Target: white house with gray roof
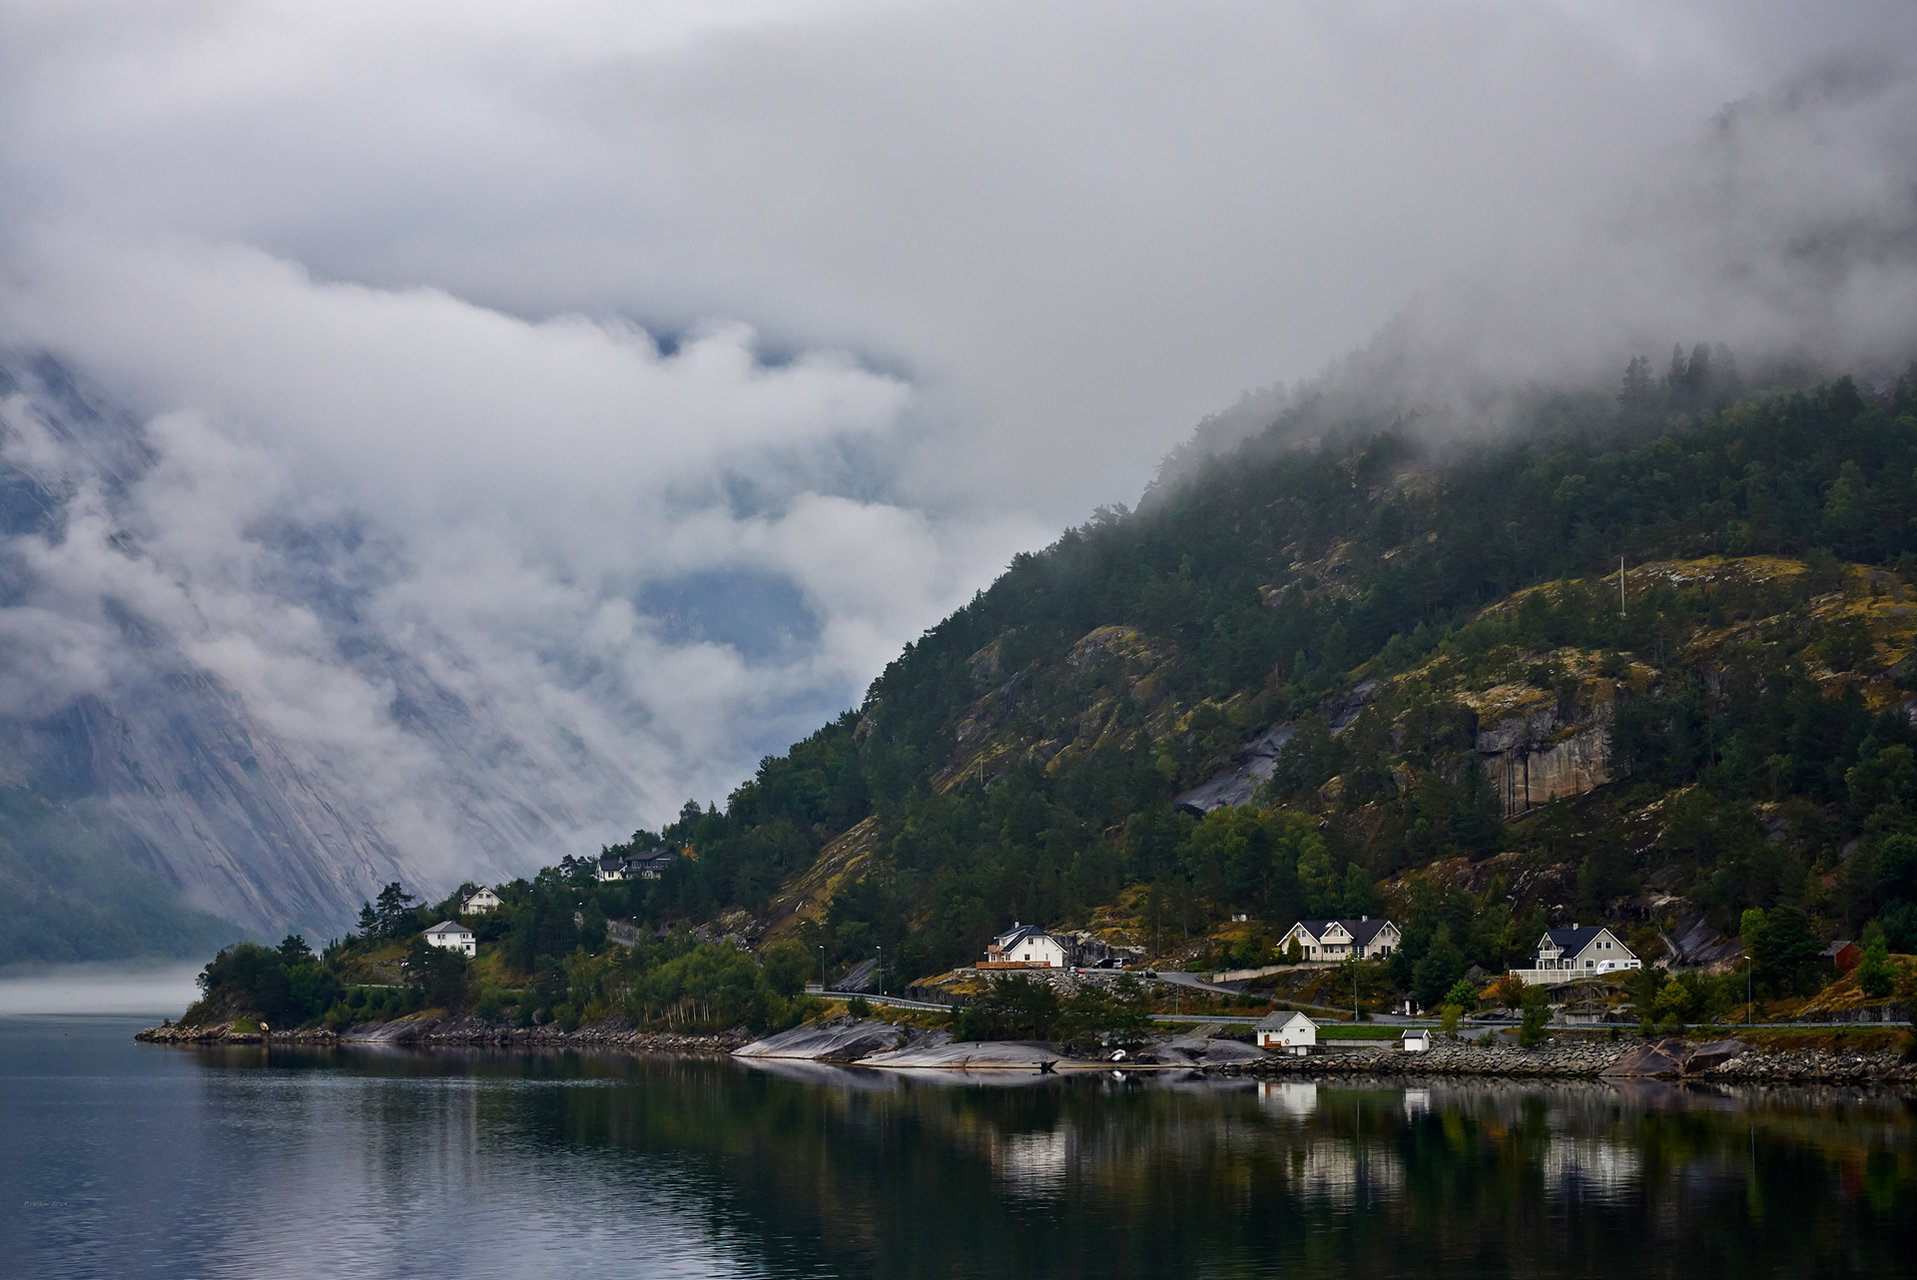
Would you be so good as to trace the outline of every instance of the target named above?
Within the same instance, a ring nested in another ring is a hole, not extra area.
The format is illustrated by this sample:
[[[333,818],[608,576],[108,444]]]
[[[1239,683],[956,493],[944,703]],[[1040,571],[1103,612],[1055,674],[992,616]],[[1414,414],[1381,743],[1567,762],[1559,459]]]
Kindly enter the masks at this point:
[[[988,967],[1022,967],[1065,968],[1071,965],[1073,952],[1069,943],[1036,926],[1022,925],[1015,921],[1013,927],[997,936],[987,948],[984,964]]]
[[[472,930],[455,921],[443,921],[425,931],[426,940],[431,946],[458,951],[468,957],[476,955],[476,937]]]
[[[1548,929],[1541,938],[1530,966],[1510,971],[1527,984],[1538,985],[1573,982],[1642,968],[1642,962],[1606,927],[1574,924],[1567,928]]]
[[[1318,1025],[1304,1013],[1274,1011],[1253,1025],[1257,1046],[1268,1051],[1305,1057],[1317,1045]]]
[[[1302,920],[1295,923],[1278,945],[1281,952],[1296,941],[1306,962],[1342,962],[1355,953],[1360,959],[1388,958],[1401,942],[1401,933],[1389,919],[1364,916],[1357,919],[1331,920]]]

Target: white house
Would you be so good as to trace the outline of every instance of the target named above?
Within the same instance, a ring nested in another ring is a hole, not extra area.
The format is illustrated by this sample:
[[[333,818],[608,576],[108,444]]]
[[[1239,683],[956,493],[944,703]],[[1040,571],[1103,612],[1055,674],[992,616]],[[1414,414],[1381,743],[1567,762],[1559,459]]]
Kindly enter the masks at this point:
[[[1401,1038],[1401,1048],[1407,1052],[1427,1052],[1432,1046],[1432,1034],[1429,1029],[1419,1028],[1405,1031]]]
[[[1318,1024],[1301,1012],[1283,1013],[1276,1010],[1254,1025],[1257,1047],[1298,1056],[1306,1056],[1317,1044]]]
[[[1387,958],[1401,941],[1400,931],[1389,919],[1364,916],[1356,920],[1302,920],[1295,923],[1279,944],[1281,952],[1296,941],[1306,962],[1341,962],[1355,953],[1361,959]]]
[[[1071,966],[1072,950],[1065,941],[1035,926],[1025,926],[1015,922],[1013,928],[999,935],[988,946],[984,963],[988,966],[1064,968]]]
[[[469,915],[492,911],[502,905],[502,899],[490,888],[482,887],[467,895],[461,899],[459,910],[461,915]]]
[[[1529,985],[1565,983],[1624,971],[1642,969],[1642,963],[1607,927],[1573,925],[1568,928],[1549,929],[1541,938],[1530,967],[1513,969],[1512,973]]]
[[[429,928],[425,934],[427,942],[432,946],[459,951],[469,958],[476,954],[476,941],[473,931],[454,921],[444,921]]]
[[[595,871],[596,879],[601,882],[625,881],[632,859],[624,854],[604,854],[598,859]]]

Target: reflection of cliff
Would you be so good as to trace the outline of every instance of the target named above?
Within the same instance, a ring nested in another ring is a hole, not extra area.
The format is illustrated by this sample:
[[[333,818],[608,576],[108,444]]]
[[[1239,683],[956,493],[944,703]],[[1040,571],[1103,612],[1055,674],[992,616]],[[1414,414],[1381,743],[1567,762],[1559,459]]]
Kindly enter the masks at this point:
[[[1301,1198],[1322,1200],[1340,1208],[1368,1202],[1382,1195],[1394,1197],[1403,1190],[1406,1175],[1399,1157],[1389,1149],[1343,1140],[1321,1140],[1291,1152],[1292,1191]]]
[[[1585,1138],[1553,1137],[1543,1154],[1541,1166],[1548,1187],[1592,1193],[1612,1194],[1635,1188],[1641,1176],[1643,1162],[1638,1152],[1618,1143]]]
[[[1476,741],[1478,755],[1499,793],[1504,817],[1516,816],[1552,799],[1578,796],[1606,783],[1606,734],[1608,714],[1560,725],[1556,710],[1548,709],[1535,714],[1504,720],[1479,730]]]
[[[998,1140],[993,1147],[993,1162],[1009,1194],[1039,1197],[1062,1192],[1076,1155],[1073,1132],[1066,1126],[1054,1130],[1010,1135]]]

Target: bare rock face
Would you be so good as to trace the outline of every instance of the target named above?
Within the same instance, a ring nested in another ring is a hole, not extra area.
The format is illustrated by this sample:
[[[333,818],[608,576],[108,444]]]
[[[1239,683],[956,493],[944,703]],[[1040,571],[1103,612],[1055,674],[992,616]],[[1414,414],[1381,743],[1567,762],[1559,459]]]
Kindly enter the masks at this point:
[[[1507,720],[1479,732],[1476,747],[1482,764],[1498,790],[1505,818],[1515,816],[1551,800],[1584,794],[1607,782],[1605,724],[1596,721],[1566,731],[1558,726],[1555,713]]]
[[[875,1055],[864,1060],[861,1065],[875,1067],[960,1070],[1002,1069],[1039,1070],[1059,1060],[1062,1055],[1057,1046],[1039,1042],[942,1042],[928,1041],[924,1045],[907,1047],[898,1051]]]
[[[898,1048],[906,1041],[905,1033],[897,1026],[877,1020],[835,1019],[827,1022],[803,1025],[759,1040],[735,1050],[735,1056],[751,1058],[780,1058],[840,1062],[857,1061]]]

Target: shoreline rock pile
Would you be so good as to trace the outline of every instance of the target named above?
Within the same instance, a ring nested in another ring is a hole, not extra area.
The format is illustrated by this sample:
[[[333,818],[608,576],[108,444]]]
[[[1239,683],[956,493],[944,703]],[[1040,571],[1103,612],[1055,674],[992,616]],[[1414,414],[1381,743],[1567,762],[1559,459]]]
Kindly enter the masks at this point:
[[[135,1037],[144,1042],[175,1045],[229,1045],[462,1047],[507,1050],[562,1048],[667,1053],[734,1054],[747,1059],[795,1060],[878,1068],[951,1070],[1068,1068],[1169,1069],[1224,1076],[1381,1077],[1423,1076],[1596,1079],[1694,1079],[1721,1082],[1806,1082],[1917,1085],[1917,1063],[1898,1049],[1765,1048],[1734,1039],[1699,1044],[1674,1037],[1655,1041],[1559,1039],[1534,1048],[1437,1040],[1427,1052],[1410,1053],[1387,1041],[1355,1043],[1303,1057],[1270,1054],[1235,1041],[1176,1038],[1121,1063],[1072,1059],[1057,1046],[1028,1042],[953,1043],[948,1032],[926,1032],[876,1020],[836,1018],[756,1040],[743,1029],[700,1035],[636,1030],[621,1018],[568,1032],[554,1025],[521,1028],[446,1017],[412,1017],[332,1031],[324,1028],[263,1032],[231,1023],[147,1028]]]
[[[202,1026],[171,1026],[144,1029],[135,1035],[142,1042],[177,1045],[236,1045],[259,1044],[301,1046],[389,1045],[411,1047],[462,1047],[512,1049],[553,1048],[591,1048],[646,1052],[729,1054],[753,1038],[741,1028],[714,1034],[690,1034],[635,1030],[622,1018],[568,1032],[553,1024],[534,1027],[509,1027],[467,1019],[422,1017],[351,1026],[339,1032],[320,1027],[281,1032],[237,1030],[232,1022]]]

